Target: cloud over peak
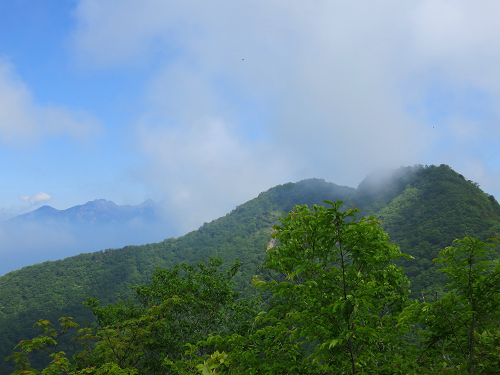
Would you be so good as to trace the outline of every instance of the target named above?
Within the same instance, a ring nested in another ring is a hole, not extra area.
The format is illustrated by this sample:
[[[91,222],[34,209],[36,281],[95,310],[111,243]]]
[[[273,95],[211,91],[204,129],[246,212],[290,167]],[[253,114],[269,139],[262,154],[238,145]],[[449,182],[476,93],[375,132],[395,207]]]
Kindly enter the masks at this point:
[[[496,104],[500,87],[498,69],[500,37],[485,30],[500,30],[494,16],[500,9],[497,2],[486,0],[480,6],[461,0],[414,1],[402,2],[395,0],[362,4],[340,1],[294,1],[216,0],[207,3],[199,0],[173,1],[155,0],[129,1],[125,7],[119,0],[81,0],[76,11],[78,22],[73,42],[80,58],[91,67],[108,69],[136,65],[149,70],[144,113],[136,128],[140,148],[151,161],[150,184],[169,193],[172,201],[195,203],[195,196],[215,197],[212,202],[242,201],[267,186],[310,177],[323,177],[338,183],[356,186],[366,174],[377,168],[417,164],[447,163],[461,169],[477,153],[464,138],[472,132],[497,134],[500,111]],[[470,91],[491,98],[483,107],[465,109],[461,100]],[[432,108],[436,101],[442,110],[439,118]],[[219,169],[229,161],[236,168]],[[450,148],[450,133],[456,144]],[[443,87],[435,98],[436,86]],[[440,104],[451,98],[446,106]]]
[[[19,195],[19,198],[33,205],[34,204],[41,202],[47,201],[53,198],[53,195],[42,192],[38,192],[31,196]]]

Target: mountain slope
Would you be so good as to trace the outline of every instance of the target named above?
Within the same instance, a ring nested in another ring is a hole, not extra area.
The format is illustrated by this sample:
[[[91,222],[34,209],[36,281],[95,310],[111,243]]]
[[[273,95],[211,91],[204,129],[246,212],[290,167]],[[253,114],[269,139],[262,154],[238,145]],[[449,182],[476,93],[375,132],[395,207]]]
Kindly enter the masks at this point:
[[[476,184],[466,180],[446,165],[425,167],[419,166],[401,168],[395,171],[385,171],[370,175],[355,189],[315,179],[281,185],[262,193],[256,198],[237,207],[225,216],[204,225],[197,230],[176,239],[170,238],[159,243],[88,253],[53,262],[47,262],[24,268],[0,277],[0,356],[6,356],[20,339],[35,334],[31,327],[36,320],[43,318],[54,321],[61,316],[72,316],[80,321],[93,319],[81,302],[88,296],[95,297],[104,303],[116,301],[118,295],[131,296],[130,284],[145,283],[156,267],[168,267],[181,262],[192,263],[211,256],[220,256],[228,265],[238,257],[244,265],[235,279],[237,287],[245,294],[255,293],[249,286],[251,278],[264,258],[272,226],[281,212],[290,210],[297,204],[319,204],[324,200],[343,200],[345,204],[353,204],[362,209],[364,215],[373,214],[380,217],[393,242],[401,246],[403,252],[411,254],[416,259],[402,264],[413,283],[413,294],[429,293],[440,288],[440,279],[434,276],[434,267],[431,262],[441,248],[450,245],[452,240],[467,233],[482,238],[489,237],[500,232],[500,207],[494,198],[482,192]],[[0,367],[1,374],[7,368]]]
[[[406,187],[401,193],[390,201],[384,208],[378,210],[374,213],[382,219],[384,229],[390,234],[392,240],[405,252],[413,256],[415,260],[400,262],[412,282],[413,297],[421,296],[422,292],[434,295],[435,291],[442,292],[441,286],[445,275],[436,274],[436,266],[432,261],[441,249],[451,245],[453,240],[468,235],[482,239],[496,236],[500,234],[500,206],[493,196],[484,193],[477,184],[467,180],[447,166],[443,165],[439,167],[432,166],[420,169],[406,180]]]

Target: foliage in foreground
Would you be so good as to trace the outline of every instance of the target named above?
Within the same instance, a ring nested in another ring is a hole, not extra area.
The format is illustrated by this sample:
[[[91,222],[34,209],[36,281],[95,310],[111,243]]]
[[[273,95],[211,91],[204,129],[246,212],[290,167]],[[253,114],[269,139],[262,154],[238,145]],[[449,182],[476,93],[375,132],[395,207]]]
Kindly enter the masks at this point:
[[[419,322],[425,329],[420,332],[422,349],[417,360],[426,370],[447,369],[449,373],[460,373],[476,374],[485,373],[494,374],[500,372],[500,348],[499,344],[500,300],[500,266],[491,269],[488,261],[484,261],[497,239],[490,239],[489,245],[474,238],[466,237],[455,241],[453,245],[442,250],[436,262],[445,266],[438,271],[447,275],[449,282],[447,286],[449,292],[441,299],[431,302],[415,303],[406,312],[404,318]]]
[[[107,373],[111,370],[118,374],[151,373],[173,373],[164,362],[183,359],[185,343],[194,342],[204,339],[210,334],[228,334],[232,333],[245,334],[252,326],[251,319],[257,312],[258,300],[238,299],[238,293],[233,290],[231,280],[240,268],[240,263],[236,262],[231,268],[224,272],[219,271],[221,264],[220,259],[211,259],[193,266],[181,265],[169,270],[157,270],[152,278],[152,283],[135,288],[136,302],[121,301],[117,304],[100,307],[98,301],[88,298],[87,305],[96,315],[99,326],[80,329],[73,341],[82,345],[82,350],[74,356],[71,365],[64,352],[58,351],[57,333],[46,320],[38,321],[37,326],[45,329],[45,334],[31,340],[24,340],[17,347],[22,349],[11,357],[16,363],[17,369],[15,374],[38,374],[37,370],[32,369],[27,356],[34,350],[42,349],[51,352],[52,361],[43,374],[75,373]],[[62,318],[63,328],[61,334],[66,334],[67,328],[79,326],[70,318]],[[198,353],[202,354],[212,350],[208,347]],[[59,367],[59,372],[49,372]]]
[[[500,266],[492,267],[487,260],[492,244],[467,237],[442,250],[435,261],[444,266],[441,270],[449,279],[447,296],[433,302],[418,302],[409,299],[409,281],[393,262],[405,256],[391,243],[375,217],[357,218],[358,209],[340,212],[341,202],[327,202],[331,208],[299,206],[281,219],[281,225],[275,226],[272,236],[275,246],[269,249],[264,267],[269,273],[266,279],[254,278],[253,285],[263,291],[272,292],[272,298],[267,310],[255,315],[256,301],[238,300],[232,289],[231,280],[238,268],[238,263],[224,274],[217,271],[221,261],[212,260],[197,265],[158,271],[150,284],[136,288],[137,302],[124,302],[102,308],[92,299],[88,302],[99,322],[99,328],[83,328],[73,340],[83,344],[83,350],[70,360],[57,347],[57,334],[48,321],[39,322],[45,333],[32,340],[24,340],[18,346],[19,351],[12,357],[18,367],[14,374],[39,374],[29,364],[28,355],[35,350],[50,349],[52,361],[41,374],[158,374],[163,373],[200,374],[412,374],[492,374],[500,372],[499,288]],[[74,324],[70,318],[62,318],[63,333]]]

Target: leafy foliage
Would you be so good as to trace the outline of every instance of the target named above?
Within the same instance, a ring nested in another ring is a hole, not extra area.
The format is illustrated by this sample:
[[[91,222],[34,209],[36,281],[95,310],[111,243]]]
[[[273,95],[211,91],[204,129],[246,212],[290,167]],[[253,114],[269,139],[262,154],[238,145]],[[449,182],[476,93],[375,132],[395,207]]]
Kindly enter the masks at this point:
[[[442,366],[444,357],[447,367],[456,369],[456,373],[466,373],[470,374],[489,373],[494,367],[497,373],[500,369],[500,357],[497,349],[490,346],[494,341],[498,341],[498,330],[500,298],[500,266],[496,266],[493,270],[488,270],[489,262],[484,260],[490,253],[496,239],[490,239],[488,244],[471,237],[466,237],[460,240],[454,240],[453,245],[442,250],[435,262],[445,265],[439,272],[445,273],[449,281],[446,287],[449,291],[443,298],[432,302],[426,302],[412,306],[417,308],[419,321],[425,328],[422,332],[424,350],[420,356],[420,362],[427,364],[431,370]]]
[[[259,289],[272,291],[273,297],[269,310],[259,315],[257,321],[263,327],[247,336],[237,335],[210,338],[206,344],[216,344],[217,349],[228,353],[223,370],[229,373],[299,373],[332,373],[341,374],[406,372],[408,368],[407,362],[400,360],[407,346],[402,339],[410,325],[398,324],[398,315],[408,304],[408,281],[399,267],[391,263],[402,256],[399,248],[388,243],[388,237],[379,226],[379,221],[373,217],[357,219],[354,215],[360,211],[353,208],[341,213],[342,201],[328,202],[333,207],[327,208],[320,206],[298,206],[287,215],[281,218],[281,225],[276,225],[272,236],[277,242],[276,246],[268,250],[265,267],[283,276],[277,280],[264,281],[256,278],[253,283]],[[309,344],[313,352],[306,357],[306,348]]]
[[[69,373],[73,374],[88,373],[101,374],[111,370],[118,374],[133,374],[137,373],[160,374],[171,373],[168,363],[184,358],[185,343],[195,343],[211,334],[246,334],[254,325],[248,320],[257,313],[258,300],[238,300],[238,293],[233,290],[231,280],[240,267],[240,263],[236,263],[225,272],[219,272],[220,259],[211,259],[191,266],[183,264],[170,270],[157,270],[152,279],[152,283],[135,288],[137,303],[124,301],[101,308],[96,300],[90,298],[87,303],[96,316],[100,326],[81,329],[73,340],[82,344],[84,348],[73,357],[73,361],[69,361],[64,351],[59,350],[56,331],[50,327],[49,320],[40,321],[37,325],[45,329],[45,333],[31,340],[22,341],[18,346],[22,349],[11,357],[17,365],[16,375],[30,371],[34,374],[39,372],[32,369],[27,355],[35,350],[50,351],[52,360],[42,373]],[[78,326],[69,318],[62,318],[64,328],[60,335],[65,334],[68,327]],[[199,354],[213,352],[212,348],[208,347]]]
[[[286,317],[278,326],[280,330],[293,325],[290,334],[306,343],[317,343],[310,357],[322,370],[341,367],[348,373],[356,373],[358,368],[382,370],[381,364],[386,363],[400,351],[401,342],[398,338],[404,333],[404,327],[397,325],[397,314],[406,304],[409,284],[401,269],[391,263],[403,255],[397,246],[389,244],[387,235],[379,226],[380,222],[373,217],[357,219],[354,215],[360,211],[353,208],[341,213],[340,208],[343,202],[326,202],[333,207],[314,206],[310,209],[305,206],[300,206],[282,218],[282,226],[275,226],[274,237],[280,244],[269,250],[265,266],[286,276],[287,282],[257,282],[257,286],[272,290],[274,298],[266,318]]]
[[[175,266],[171,269],[157,270],[151,280],[151,284],[141,285],[134,288],[136,302],[123,301],[101,308],[96,300],[88,299],[88,305],[93,311],[101,328],[118,326],[123,322],[132,322],[148,332],[148,340],[140,359],[140,368],[147,368],[149,373],[167,373],[163,363],[164,359],[177,360],[183,357],[186,343],[195,343],[206,338],[210,334],[244,334],[252,328],[250,320],[257,312],[259,300],[238,299],[239,293],[233,290],[231,280],[241,267],[241,263],[237,262],[225,272],[218,272],[223,262],[219,259],[211,259],[191,266],[184,264]],[[164,302],[174,298],[176,302],[161,314],[157,313]],[[146,321],[146,325],[138,323],[143,316],[155,316],[154,322]],[[211,348],[205,348],[203,352],[210,352]]]

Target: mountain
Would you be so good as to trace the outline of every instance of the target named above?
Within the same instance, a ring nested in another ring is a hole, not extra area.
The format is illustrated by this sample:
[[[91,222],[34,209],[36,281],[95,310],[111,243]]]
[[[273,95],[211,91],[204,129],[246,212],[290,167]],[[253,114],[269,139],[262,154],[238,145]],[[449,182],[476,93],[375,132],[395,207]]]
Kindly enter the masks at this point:
[[[483,192],[477,184],[452,170],[448,165],[411,168],[400,168],[384,183],[384,187],[378,190],[370,187],[365,179],[358,188],[358,192],[368,198],[364,207],[364,212],[369,212],[380,218],[392,241],[402,248],[403,252],[412,255],[414,259],[409,261],[402,261],[401,264],[412,283],[411,289],[413,298],[420,297],[424,294],[433,295],[443,293],[442,286],[445,279],[445,275],[436,273],[437,265],[432,262],[440,250],[450,245],[455,238],[463,238],[466,234],[483,240],[500,235],[500,206],[494,197]],[[370,190],[375,192],[372,196]]]
[[[282,212],[291,210],[296,204],[321,204],[323,200],[343,200],[346,208],[350,203],[361,209],[363,215],[374,215],[380,218],[392,241],[401,247],[403,252],[411,255],[415,258],[401,263],[412,282],[411,290],[414,297],[442,292],[442,279],[435,273],[436,267],[432,262],[440,249],[450,245],[453,239],[464,237],[465,233],[483,239],[500,233],[500,206],[494,197],[483,192],[478,185],[452,170],[448,165],[403,167],[396,170],[383,170],[372,173],[356,188],[341,186],[318,179],[312,179],[276,186],[234,209],[225,216],[203,225],[197,230],[178,238],[169,238],[160,242],[82,254],[61,260],[32,265],[0,276],[0,356],[6,356],[20,340],[36,334],[32,327],[33,323],[42,318],[55,322],[61,316],[73,316],[78,322],[92,321],[93,317],[81,303],[87,296],[96,297],[103,304],[116,301],[119,296],[132,297],[131,284],[143,284],[157,267],[170,267],[181,262],[192,263],[211,256],[221,256],[227,266],[238,257],[244,264],[235,278],[236,287],[245,295],[256,293],[250,286],[250,281],[265,257],[272,227]],[[11,363],[0,364],[0,373],[8,373]]]
[[[103,199],[96,199],[85,204],[72,207],[65,210],[58,210],[48,206],[43,206],[29,213],[17,216],[8,220],[8,224],[34,223],[45,224],[58,224],[63,223],[83,225],[84,224],[89,225],[125,223],[138,218],[150,221],[157,221],[160,217],[159,209],[150,198],[138,206],[122,205],[116,205],[114,202]]]
[[[166,237],[178,234],[175,223],[168,222],[164,219],[159,205],[155,204],[152,200],[148,200],[136,206],[126,205],[117,205],[112,201],[99,199],[63,210],[58,210],[49,206],[43,206],[29,213],[12,218],[0,224],[0,255],[2,259],[0,266],[0,275],[27,265],[44,261],[61,259],[82,252],[90,252],[110,248],[117,248],[129,245],[137,245],[160,241]]]

